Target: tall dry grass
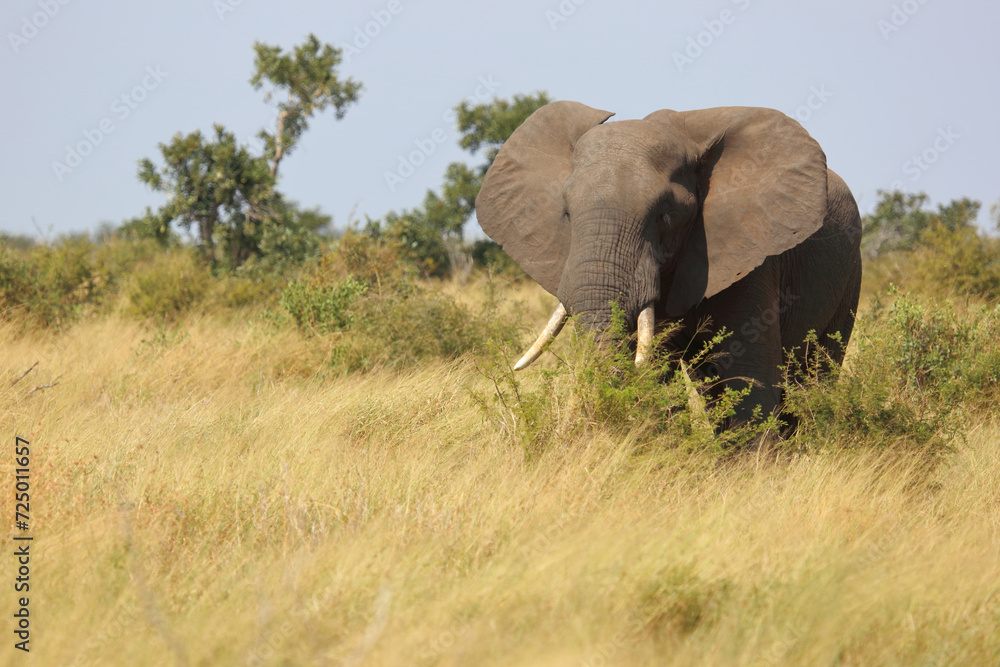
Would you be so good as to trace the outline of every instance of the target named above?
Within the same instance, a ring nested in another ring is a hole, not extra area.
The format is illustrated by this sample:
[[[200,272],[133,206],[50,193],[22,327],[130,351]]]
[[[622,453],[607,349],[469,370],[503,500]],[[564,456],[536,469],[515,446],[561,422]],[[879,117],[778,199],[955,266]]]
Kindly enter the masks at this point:
[[[857,449],[805,455],[715,457],[642,446],[632,437],[590,431],[530,457],[485,418],[470,396],[489,387],[470,359],[346,377],[324,372],[325,342],[252,319],[192,319],[175,329],[149,329],[112,315],[77,323],[60,334],[0,331],[0,399],[4,438],[28,437],[32,451],[32,658],[38,665],[637,665],[1000,664],[1000,422],[986,418],[971,422],[948,456]],[[11,517],[13,453],[0,458],[2,516]],[[543,319],[549,301],[527,288],[521,296],[530,320]],[[0,663],[20,662],[8,629]],[[13,559],[7,555],[0,569],[10,583]],[[11,383],[36,360],[38,367],[11,387]]]

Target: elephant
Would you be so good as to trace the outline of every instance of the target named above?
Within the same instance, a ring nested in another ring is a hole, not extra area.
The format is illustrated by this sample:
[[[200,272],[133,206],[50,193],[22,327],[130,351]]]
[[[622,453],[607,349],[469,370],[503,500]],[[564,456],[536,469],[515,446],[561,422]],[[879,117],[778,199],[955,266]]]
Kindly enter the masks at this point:
[[[475,204],[481,228],[535,280],[560,302],[540,337],[515,367],[519,370],[536,359],[570,316],[599,336],[608,330],[616,302],[636,340],[636,364],[647,361],[656,329],[680,321],[682,331],[665,342],[679,351],[696,349],[692,341],[705,340],[724,326],[728,333],[710,371],[719,378],[718,387],[751,388],[737,410],[736,421],[749,419],[758,404],[765,416],[781,409],[780,368],[789,350],[804,362],[803,342],[811,330],[834,363],[841,364],[853,327],[861,287],[861,220],[856,202],[845,182],[827,166],[825,152],[798,122],[776,110],[752,107],[723,107],[688,111],[658,110],[640,120],[606,121],[615,114],[572,101],[558,101],[539,108],[520,125],[502,145],[485,175]]]

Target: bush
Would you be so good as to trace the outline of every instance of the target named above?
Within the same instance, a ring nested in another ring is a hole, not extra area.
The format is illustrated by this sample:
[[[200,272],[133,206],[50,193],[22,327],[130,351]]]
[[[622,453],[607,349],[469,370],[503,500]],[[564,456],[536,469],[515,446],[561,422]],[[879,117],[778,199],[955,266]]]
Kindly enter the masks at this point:
[[[936,307],[914,297],[889,293],[896,297],[889,308],[877,299],[869,312],[858,318],[854,338],[858,344],[842,369],[834,366],[825,379],[818,369],[829,366],[818,350],[809,354],[809,368],[801,369],[789,364],[786,383],[786,408],[799,423],[798,438],[804,442],[868,439],[880,445],[895,439],[936,448],[961,429],[961,417],[969,411],[995,406],[1000,386],[1000,308],[976,307],[960,315],[950,304]]]
[[[352,308],[355,301],[368,289],[365,284],[349,277],[332,285],[325,285],[314,282],[292,282],[281,293],[280,304],[289,314],[297,326],[312,333],[326,333],[343,330],[349,328],[353,319]]]
[[[1000,301],[1000,239],[985,236],[973,225],[948,225],[941,221],[931,219],[906,249],[882,254],[865,266],[866,283],[875,285],[879,294],[893,284],[940,299],[957,297],[980,299],[990,302]]]
[[[0,247],[0,310],[6,319],[12,321],[23,321],[29,318],[35,319],[39,325],[44,326],[55,322],[58,318],[58,307],[47,298],[38,280],[38,276],[25,256],[6,247]]]
[[[140,318],[152,318],[164,322],[176,321],[198,303],[208,289],[211,276],[209,268],[189,249],[160,253],[150,262],[137,268],[126,291],[129,304],[127,311]]]
[[[97,302],[104,294],[104,290],[109,287],[110,275],[96,258],[96,246],[87,239],[82,237],[67,237],[52,245],[37,246],[31,254],[31,265],[36,283],[35,298],[28,304],[45,325],[62,324],[80,315],[85,304]]]
[[[499,315],[500,300],[494,289],[489,288],[487,301],[477,313],[417,279],[415,269],[392,245],[381,240],[372,241],[354,232],[347,232],[333,252],[327,253],[282,292],[280,301],[283,311],[296,326],[312,335],[331,337],[330,365],[340,373],[382,367],[404,367],[428,359],[453,359],[467,352],[481,349],[491,340],[513,341],[519,339],[522,327],[517,320]]]
[[[677,356],[659,351],[641,369],[634,366],[634,354],[621,311],[616,311],[607,345],[599,344],[591,333],[571,326],[569,349],[564,357],[558,357],[555,369],[541,371],[538,384],[532,388],[514,374],[510,347],[495,345],[479,358],[478,369],[493,387],[492,393],[474,393],[473,397],[486,416],[491,419],[532,458],[566,438],[600,429],[618,437],[628,436],[686,450],[706,450],[721,454],[740,449],[780,426],[775,418],[760,419],[759,412],[751,423],[723,430],[739,401],[750,392],[727,389],[718,397],[705,403],[709,387],[717,378],[690,379],[689,374],[711,361],[711,353],[725,336],[716,336],[687,366]],[[670,329],[654,339],[654,348],[659,350],[661,342],[676,332]]]
[[[523,279],[527,276],[518,264],[505,252],[499,244],[487,239],[481,239],[471,243],[470,252],[475,266],[489,271],[494,274],[514,279]]]
[[[36,245],[35,239],[27,235],[0,233],[0,248],[9,248],[17,250],[27,250]]]
[[[227,311],[237,311],[248,308],[273,308],[280,300],[281,294],[286,285],[284,277],[279,274],[268,273],[259,276],[235,275],[225,276],[217,279],[210,295],[211,306],[216,310]]]
[[[399,245],[389,240],[367,236],[354,230],[348,230],[338,241],[331,252],[324,253],[316,266],[312,269],[312,273],[328,281],[352,276],[364,283],[374,287],[385,285],[398,291],[401,285],[414,282],[418,276],[417,268],[407,260]]]
[[[89,311],[97,311],[113,303],[121,282],[138,263],[147,261],[159,252],[155,242],[127,240],[111,237],[97,244],[86,236],[66,236],[50,244],[36,245],[21,251],[0,246],[0,308],[9,317],[28,327],[60,327]]]
[[[339,363],[348,370],[376,367],[397,367],[408,366],[426,359],[454,359],[465,353],[481,349],[491,340],[517,340],[520,326],[503,318],[491,316],[492,305],[488,304],[478,313],[454,301],[451,297],[424,288],[410,292],[395,292],[371,293],[357,302],[355,321],[352,328],[355,335],[341,346]]]
[[[983,236],[974,228],[960,228],[952,231],[939,223],[921,234],[921,247],[915,257],[914,274],[920,277],[924,293],[977,297],[994,302],[1000,300],[1000,240]]]

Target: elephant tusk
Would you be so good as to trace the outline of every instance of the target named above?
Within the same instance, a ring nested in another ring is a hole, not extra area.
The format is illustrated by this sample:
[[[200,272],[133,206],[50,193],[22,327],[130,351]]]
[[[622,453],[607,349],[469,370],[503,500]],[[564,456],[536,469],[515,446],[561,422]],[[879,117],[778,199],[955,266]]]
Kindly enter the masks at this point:
[[[541,354],[546,344],[550,342],[561,330],[567,318],[567,311],[563,304],[559,303],[542,332],[536,341],[514,366],[515,371],[521,370],[535,361]]]
[[[636,367],[641,366],[648,360],[650,356],[654,331],[654,306],[650,304],[642,310],[638,317],[637,326],[637,342],[635,360]]]

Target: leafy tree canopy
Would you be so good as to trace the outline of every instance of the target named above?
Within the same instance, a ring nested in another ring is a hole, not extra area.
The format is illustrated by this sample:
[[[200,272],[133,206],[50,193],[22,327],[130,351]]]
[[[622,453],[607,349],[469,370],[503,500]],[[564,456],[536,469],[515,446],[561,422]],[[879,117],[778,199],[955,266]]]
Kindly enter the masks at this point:
[[[898,190],[890,191],[879,190],[880,198],[873,213],[863,217],[862,250],[869,259],[896,250],[912,250],[919,242],[923,233],[939,224],[949,231],[955,231],[974,228],[981,202],[966,198],[939,205],[937,212],[924,209],[929,199],[926,193],[910,194]]]
[[[186,135],[178,133],[169,144],[158,144],[165,164],[158,169],[149,158],[140,160],[138,178],[152,189],[169,195],[168,201],[157,213],[146,216],[158,234],[165,234],[169,221],[175,221],[186,229],[196,226],[200,244],[209,254],[214,246],[217,231],[226,231],[230,236],[237,233],[247,220],[261,220],[273,195],[274,179],[264,159],[254,155],[220,124],[215,124],[213,138],[207,141],[199,130]]]
[[[362,89],[361,84],[349,78],[338,78],[336,70],[342,59],[341,50],[327,44],[321,44],[315,35],[310,34],[304,43],[283,54],[281,47],[255,42],[255,72],[249,81],[257,91],[267,83],[286,97],[277,104],[278,110],[276,130],[272,133],[263,128],[258,134],[265,144],[265,155],[270,162],[272,175],[276,175],[281,159],[291,152],[308,126],[308,119],[315,113],[332,106],[337,120],[342,119],[350,105],[356,102]],[[266,99],[270,99],[272,92],[268,92]]]
[[[304,258],[318,247],[317,229],[327,225],[330,219],[317,211],[302,211],[292,202],[286,201],[275,187],[279,164],[298,143],[313,114],[332,107],[338,120],[358,97],[362,85],[350,79],[339,78],[336,69],[341,59],[341,51],[309,34],[305,42],[285,54],[280,47],[255,42],[255,72],[250,82],[257,90],[267,83],[282,94],[274,132],[262,129],[258,135],[264,140],[263,154],[257,155],[219,124],[214,125],[214,135],[206,139],[200,131],[175,135],[170,143],[158,145],[164,164],[158,167],[149,159],[139,160],[138,178],[154,190],[168,195],[168,201],[158,212],[149,211],[123,225],[128,233],[169,242],[173,222],[189,232],[194,226],[197,240],[207,256],[214,261],[223,259],[236,268],[254,256],[274,255],[271,261],[280,263],[289,258]]]

